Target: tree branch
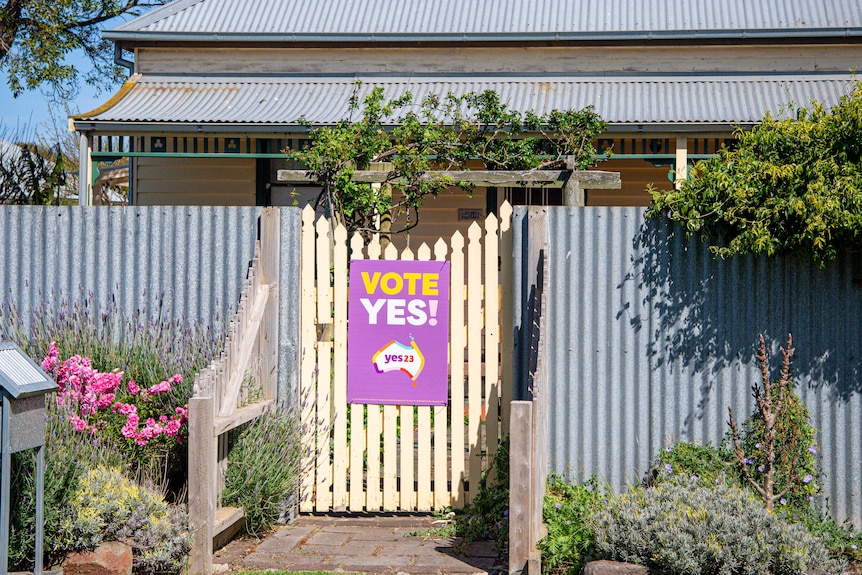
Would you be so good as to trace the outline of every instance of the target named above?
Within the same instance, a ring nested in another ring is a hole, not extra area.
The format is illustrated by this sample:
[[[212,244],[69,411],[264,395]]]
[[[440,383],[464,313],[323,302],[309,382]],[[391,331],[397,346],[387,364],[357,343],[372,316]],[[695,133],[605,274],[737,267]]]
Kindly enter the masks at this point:
[[[11,48],[14,43],[20,27],[22,12],[28,0],[7,0],[6,5],[0,9],[0,61],[4,58]]]

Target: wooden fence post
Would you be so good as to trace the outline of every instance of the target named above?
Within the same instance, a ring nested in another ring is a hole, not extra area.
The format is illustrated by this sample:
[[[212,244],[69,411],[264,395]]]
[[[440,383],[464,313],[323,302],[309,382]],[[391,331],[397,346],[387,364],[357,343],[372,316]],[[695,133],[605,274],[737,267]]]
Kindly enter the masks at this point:
[[[543,294],[548,282],[547,209],[530,210],[526,260],[527,280],[524,286],[526,307],[522,310],[521,341],[524,348],[521,354],[522,361],[518,367],[519,378],[526,381],[526,393],[531,400],[511,402],[510,452],[510,537],[509,574],[513,575],[525,571],[534,575],[541,574],[541,557],[537,544],[545,534],[542,513],[548,466],[548,426],[547,337],[542,319],[547,313],[543,306],[544,302]]]
[[[265,399],[274,400],[276,396],[279,362],[279,281],[280,259],[280,215],[278,209],[266,208],[261,212],[260,249],[260,282],[269,286],[268,298],[259,336],[261,365],[259,371]]]
[[[517,400],[510,403],[510,493],[509,516],[509,575],[516,575],[524,570],[530,558],[530,542],[533,530],[532,521],[532,476],[533,458],[532,421],[533,407],[531,401]]]
[[[189,444],[189,468],[188,472],[189,492],[189,523],[193,530],[193,541],[190,556],[190,575],[210,575],[212,571],[213,533],[215,518],[214,499],[215,495],[216,447],[214,432],[214,403],[212,397],[191,397],[189,401],[189,438],[195,438],[195,445]]]

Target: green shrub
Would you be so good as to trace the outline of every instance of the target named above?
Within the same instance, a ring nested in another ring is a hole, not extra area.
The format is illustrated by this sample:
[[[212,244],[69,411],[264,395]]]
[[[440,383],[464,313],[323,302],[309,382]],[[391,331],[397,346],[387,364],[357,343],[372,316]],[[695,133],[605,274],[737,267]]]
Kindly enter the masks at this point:
[[[734,471],[734,455],[726,448],[700,444],[696,442],[680,442],[664,449],[657,454],[644,478],[644,486],[651,486],[676,474],[682,474],[699,478],[704,485],[713,485],[720,476],[727,476]]]
[[[548,535],[539,542],[539,548],[542,553],[542,572],[554,575],[573,575],[580,573],[585,563],[591,559],[594,553],[595,537],[595,514],[606,506],[607,490],[594,479],[579,485],[571,485],[559,477],[552,476],[549,481],[543,507],[543,518],[548,530]]]
[[[485,540],[493,540],[499,553],[508,550],[509,528],[509,440],[507,436],[499,446],[486,472],[482,475],[474,498],[464,509],[455,511],[455,531],[457,536],[462,538],[462,549],[474,541]]]
[[[644,564],[675,574],[710,575],[758,575],[768,573],[779,575],[804,574],[811,568],[839,574],[843,566],[831,558],[825,547],[801,525],[787,521],[783,515],[768,512],[749,492],[722,482],[710,487],[702,486],[699,480],[681,475],[652,487],[632,490],[610,503],[608,509],[597,514],[597,550],[608,558]]]
[[[63,557],[65,550],[60,540],[59,531],[60,519],[70,513],[70,500],[82,477],[97,466],[121,466],[125,460],[114,445],[92,436],[83,436],[73,430],[61,408],[49,397],[46,402],[46,424],[44,502],[44,565],[56,564]],[[9,562],[10,570],[32,571],[34,558],[36,454],[35,449],[14,454],[12,460]]]
[[[228,454],[228,464],[225,480],[225,488],[222,495],[222,504],[226,506],[240,506],[244,511],[248,533],[258,533],[267,529],[295,505],[299,477],[300,441],[297,415],[292,411],[270,410],[244,428],[238,435]]]
[[[787,510],[786,514],[802,524],[829,549],[833,556],[838,557],[855,564],[862,564],[862,533],[848,521],[841,526],[827,513],[822,512],[811,505],[807,505],[803,508],[791,508]]]
[[[61,544],[66,550],[90,550],[105,541],[124,541],[131,545],[133,552],[133,568],[137,575],[163,575],[180,573],[185,566],[191,543],[191,533],[188,528],[186,514],[182,508],[168,504],[162,496],[130,481],[117,468],[97,467],[85,475],[69,501],[69,514],[60,522]]]

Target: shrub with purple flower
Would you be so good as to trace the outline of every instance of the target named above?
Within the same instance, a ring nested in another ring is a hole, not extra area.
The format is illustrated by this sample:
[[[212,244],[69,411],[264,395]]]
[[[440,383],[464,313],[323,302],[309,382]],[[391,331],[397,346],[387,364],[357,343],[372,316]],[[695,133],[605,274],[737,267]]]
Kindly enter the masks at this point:
[[[752,388],[757,409],[738,427],[730,410],[730,430],[728,441],[735,453],[740,480],[759,494],[767,509],[784,500],[798,506],[808,506],[808,498],[818,495],[819,489],[815,479],[818,474],[816,454],[815,432],[809,422],[809,413],[805,404],[793,390],[791,358],[794,352],[790,336],[782,351],[782,365],[778,382],[769,378],[769,359],[766,349],[765,339],[761,337],[757,355],[763,380]]]
[[[726,449],[705,445],[695,442],[679,442],[660,451],[654,459],[643,481],[644,485],[652,485],[662,483],[675,474],[684,474],[688,476],[695,476],[708,483],[714,483],[719,477],[723,478],[732,469],[732,456]]]

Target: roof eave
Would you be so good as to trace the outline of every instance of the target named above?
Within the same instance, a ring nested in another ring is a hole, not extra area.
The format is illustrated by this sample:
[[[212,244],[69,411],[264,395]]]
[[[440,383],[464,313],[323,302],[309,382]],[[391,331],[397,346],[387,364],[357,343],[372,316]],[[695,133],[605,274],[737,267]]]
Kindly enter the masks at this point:
[[[81,132],[93,132],[105,134],[152,133],[186,133],[199,135],[224,133],[268,136],[275,134],[294,133],[306,133],[310,130],[308,126],[297,124],[223,123],[138,122],[94,121],[83,118],[73,117],[72,121],[74,129]],[[609,123],[604,132],[611,133],[727,133],[739,128],[747,129],[759,123],[755,122],[732,123],[728,122],[686,122],[658,122],[654,123]]]

